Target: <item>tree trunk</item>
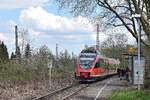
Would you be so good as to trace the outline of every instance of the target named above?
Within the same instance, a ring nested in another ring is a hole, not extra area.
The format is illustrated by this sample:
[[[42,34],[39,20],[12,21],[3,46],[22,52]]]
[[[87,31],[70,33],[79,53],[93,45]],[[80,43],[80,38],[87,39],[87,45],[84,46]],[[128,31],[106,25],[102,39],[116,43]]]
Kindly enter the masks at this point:
[[[146,50],[145,53],[145,62],[146,60],[145,65],[145,78],[144,85],[145,89],[150,89],[150,46],[148,47],[146,47],[145,50]]]

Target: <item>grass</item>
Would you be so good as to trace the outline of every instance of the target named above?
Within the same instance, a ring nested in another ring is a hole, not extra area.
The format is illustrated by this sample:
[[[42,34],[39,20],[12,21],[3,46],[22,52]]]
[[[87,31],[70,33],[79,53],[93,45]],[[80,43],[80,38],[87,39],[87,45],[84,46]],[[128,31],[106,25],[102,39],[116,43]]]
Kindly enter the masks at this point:
[[[140,90],[142,91],[134,90],[119,90],[121,91],[116,91],[107,99],[110,100],[150,100],[150,91]]]

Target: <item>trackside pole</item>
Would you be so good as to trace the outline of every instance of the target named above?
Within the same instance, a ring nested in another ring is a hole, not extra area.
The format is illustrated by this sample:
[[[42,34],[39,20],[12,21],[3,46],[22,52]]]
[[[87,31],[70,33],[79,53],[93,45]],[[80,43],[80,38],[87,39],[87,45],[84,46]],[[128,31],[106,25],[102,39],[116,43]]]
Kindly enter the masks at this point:
[[[132,14],[132,18],[136,18],[137,19],[138,29],[138,65],[139,69],[141,67],[140,64],[141,66],[140,61],[140,19],[141,15],[139,14]],[[140,74],[141,74],[139,70],[138,69],[137,75],[138,73],[138,90],[140,90]]]
[[[51,90],[51,86],[52,82],[51,80],[52,72],[52,60],[50,60],[49,64],[48,62],[49,74],[49,82],[50,88]]]
[[[140,60],[141,62],[140,57],[140,19],[137,19],[139,27],[138,38],[138,63],[139,69],[141,67]],[[138,90],[140,90],[140,71],[138,71]]]

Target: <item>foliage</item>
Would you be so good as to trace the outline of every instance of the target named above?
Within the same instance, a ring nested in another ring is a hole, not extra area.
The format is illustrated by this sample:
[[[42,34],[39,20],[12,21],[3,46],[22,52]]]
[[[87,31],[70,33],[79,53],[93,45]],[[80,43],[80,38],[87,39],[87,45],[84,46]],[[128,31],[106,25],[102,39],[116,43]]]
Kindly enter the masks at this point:
[[[31,55],[33,56],[27,57],[29,58],[24,58],[20,59],[20,62],[16,62],[16,60],[14,59],[9,60],[9,61],[4,63],[4,62],[0,64],[0,81],[2,82],[17,83],[33,81],[38,81],[45,80],[49,78],[48,63],[50,59],[50,54],[52,57],[52,54],[46,46],[42,46],[39,50],[36,51],[32,51],[35,53]]]
[[[49,76],[48,64],[50,61],[51,59],[52,61],[53,56],[51,52],[50,51],[47,46],[43,45],[45,46],[41,46],[38,50],[37,52],[33,51],[31,52],[34,52],[31,57],[25,59],[26,61],[25,65],[26,65],[31,68],[35,69],[36,76],[37,75],[39,76],[36,78],[43,79],[47,79]]]
[[[126,90],[122,91],[117,91],[112,94],[108,99],[109,100],[150,100],[150,91],[148,92],[149,91],[140,90],[142,91],[134,90]]]
[[[114,34],[116,35],[111,35],[107,37],[107,39],[103,41],[101,46],[101,50],[105,56],[112,58],[115,58],[120,60],[121,62],[121,66],[124,66],[125,63],[123,62],[125,62],[123,58],[123,53],[127,52],[126,47],[127,49],[127,36],[124,34]]]
[[[47,46],[42,46],[38,49],[36,50],[32,50],[32,52],[31,53],[30,45],[27,45],[26,48],[26,56],[22,56],[22,57],[18,63],[18,61],[16,62],[15,56],[12,52],[11,59],[6,62],[2,62],[0,65],[0,81],[2,82],[11,83],[11,84],[28,82],[32,81],[36,82],[37,81],[45,80],[49,79],[49,72],[48,65],[50,61],[53,61],[54,63],[54,57],[50,50],[49,50]],[[73,65],[73,61],[70,55],[66,49],[65,52],[61,52],[60,55],[58,62],[60,63],[58,64],[63,66],[58,66],[61,68],[56,68],[54,64],[53,63],[52,74],[53,72],[52,78],[65,78],[70,77],[71,74],[69,73],[73,73],[74,69]]]
[[[0,73],[0,81],[7,82],[11,82],[15,83],[16,82],[29,81],[33,79],[33,77],[32,77],[34,73],[34,70],[24,66],[21,64],[17,63],[14,61],[10,61],[6,63],[1,63],[0,70],[1,68]]]
[[[63,71],[67,71],[69,73],[73,73],[74,71],[74,59],[72,59],[70,54],[69,54],[67,50],[63,51],[65,52],[60,52],[59,61],[58,61],[60,65],[64,65],[63,66],[59,66],[63,69],[65,70]]]
[[[20,47],[18,45],[17,50],[15,53],[17,59],[18,57],[19,61],[21,57]]]
[[[144,52],[145,58],[145,79],[150,79],[150,52],[150,48],[146,47],[145,48]],[[144,80],[145,85],[144,83],[144,85],[146,89],[150,89],[150,80]],[[145,56],[148,55],[149,55],[149,56]]]
[[[9,59],[14,60],[12,59],[16,58],[16,56],[12,51],[11,56],[11,58]]]
[[[0,81],[5,83],[14,84],[19,83],[34,82],[38,81],[45,80],[49,79],[49,70],[48,65],[50,61],[55,62],[54,58],[55,58],[51,51],[50,51],[46,45],[42,46],[38,49],[32,50],[32,53],[31,50],[29,43],[26,47],[25,54],[25,56],[23,56],[19,59],[19,63],[16,59],[13,59],[17,57],[16,56],[12,51],[11,58],[11,59],[6,62],[7,61],[4,61],[0,63]],[[53,62],[52,75],[53,73],[52,78],[65,78],[71,77],[71,75],[74,71],[74,66],[73,68],[74,61],[71,57],[67,50],[64,51],[66,52],[61,52],[58,60],[59,68],[56,67],[54,63]]]
[[[56,67],[52,68],[52,76],[50,76],[54,79],[68,79],[66,78],[71,77],[72,73],[71,75],[69,71],[68,73],[68,69],[66,72],[63,68],[54,68]]]
[[[31,56],[31,50],[29,42],[26,46],[25,51],[25,57],[28,58]]]
[[[7,48],[5,44],[4,43],[0,41],[0,61],[4,61],[9,59]]]

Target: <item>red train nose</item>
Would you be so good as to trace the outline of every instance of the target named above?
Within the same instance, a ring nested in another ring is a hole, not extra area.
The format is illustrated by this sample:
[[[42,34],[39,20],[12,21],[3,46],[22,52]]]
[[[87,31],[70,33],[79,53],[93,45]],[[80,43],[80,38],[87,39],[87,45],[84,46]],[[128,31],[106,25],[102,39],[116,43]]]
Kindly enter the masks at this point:
[[[82,72],[80,75],[85,78],[88,78],[89,77],[89,73],[87,72]]]

